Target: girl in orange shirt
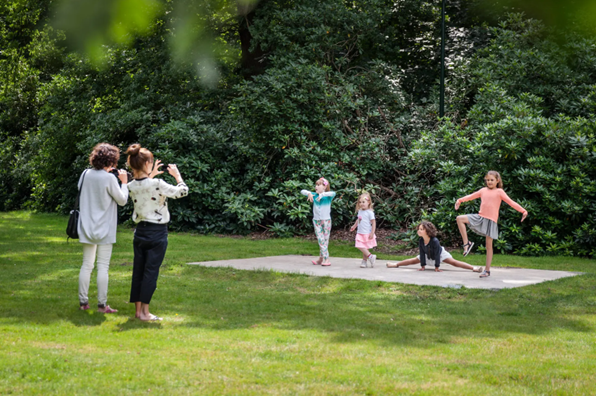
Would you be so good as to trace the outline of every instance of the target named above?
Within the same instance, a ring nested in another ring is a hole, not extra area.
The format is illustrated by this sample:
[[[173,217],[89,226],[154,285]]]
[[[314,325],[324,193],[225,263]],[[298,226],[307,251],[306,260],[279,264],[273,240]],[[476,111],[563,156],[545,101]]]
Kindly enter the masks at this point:
[[[488,171],[485,178],[486,187],[474,193],[457,200],[454,208],[458,210],[461,203],[479,198],[481,198],[480,210],[478,214],[472,214],[462,215],[457,217],[457,224],[463,240],[464,256],[468,255],[474,244],[468,240],[466,228],[466,224],[476,233],[486,237],[486,269],[479,277],[484,278],[490,276],[490,267],[493,256],[493,239],[498,239],[499,233],[497,224],[501,202],[504,201],[517,211],[523,214],[521,221],[523,222],[528,213],[524,208],[509,198],[503,189],[503,184],[499,173],[495,171]]]

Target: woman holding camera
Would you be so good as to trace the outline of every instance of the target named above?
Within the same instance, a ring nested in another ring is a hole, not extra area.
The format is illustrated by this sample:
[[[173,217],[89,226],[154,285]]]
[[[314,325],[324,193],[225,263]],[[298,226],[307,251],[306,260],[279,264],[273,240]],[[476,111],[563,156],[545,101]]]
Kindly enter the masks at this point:
[[[83,245],[83,262],[79,276],[79,295],[80,309],[85,310],[89,309],[88,293],[91,274],[97,256],[98,313],[113,313],[118,311],[107,305],[108,272],[113,245],[116,241],[117,219],[117,205],[124,206],[128,200],[127,171],[112,169],[117,166],[120,154],[118,147],[105,143],[99,143],[93,149],[89,158],[92,169],[88,169],[81,175],[78,185],[80,192],[80,214],[78,228],[79,240]],[[119,178],[121,185],[117,182]]]
[[[129,183],[130,196],[134,203],[134,210],[132,219],[137,225],[135,231],[133,243],[134,255],[130,302],[135,303],[136,313],[135,317],[143,321],[159,321],[163,319],[149,313],[149,305],[156,287],[159,270],[165,256],[168,244],[168,233],[167,224],[170,218],[167,202],[167,198],[177,199],[187,196],[188,188],[184,182],[175,164],[167,165],[168,172],[175,178],[177,185],[171,185],[160,179],[154,179],[155,175],[165,173],[159,169],[161,165],[159,160],[154,161],[153,153],[137,144],[132,144],[127,151],[128,157],[127,162],[134,174],[134,180]]]

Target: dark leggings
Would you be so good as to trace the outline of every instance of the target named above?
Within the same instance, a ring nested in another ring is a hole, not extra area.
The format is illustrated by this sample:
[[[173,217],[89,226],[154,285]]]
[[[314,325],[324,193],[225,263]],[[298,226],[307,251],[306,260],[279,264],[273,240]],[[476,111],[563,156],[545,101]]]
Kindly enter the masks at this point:
[[[136,228],[133,243],[134,255],[130,302],[140,302],[149,304],[155,290],[160,267],[164,259],[168,243],[168,233],[166,224],[157,224],[145,222],[139,222]]]

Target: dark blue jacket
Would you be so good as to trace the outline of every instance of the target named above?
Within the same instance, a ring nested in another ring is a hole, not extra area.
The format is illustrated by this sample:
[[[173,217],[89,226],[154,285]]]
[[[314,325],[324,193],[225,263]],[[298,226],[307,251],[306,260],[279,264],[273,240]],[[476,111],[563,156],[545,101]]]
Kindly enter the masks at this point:
[[[422,238],[419,239],[419,248],[420,262],[422,267],[426,267],[426,256],[435,261],[435,266],[437,269],[440,265],[440,260],[441,252],[442,248],[439,241],[435,236],[430,239],[428,246],[424,244],[424,239]]]

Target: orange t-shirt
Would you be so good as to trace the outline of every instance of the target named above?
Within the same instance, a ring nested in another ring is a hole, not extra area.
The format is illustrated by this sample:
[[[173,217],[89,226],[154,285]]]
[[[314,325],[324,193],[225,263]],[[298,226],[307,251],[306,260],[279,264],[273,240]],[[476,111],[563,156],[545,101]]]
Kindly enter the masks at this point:
[[[482,217],[489,219],[495,222],[498,222],[499,212],[501,202],[504,201],[520,213],[528,212],[525,209],[508,197],[504,190],[499,188],[490,189],[485,187],[472,194],[461,198],[456,201],[460,203],[473,200],[479,198],[481,198],[480,210],[478,214]]]

